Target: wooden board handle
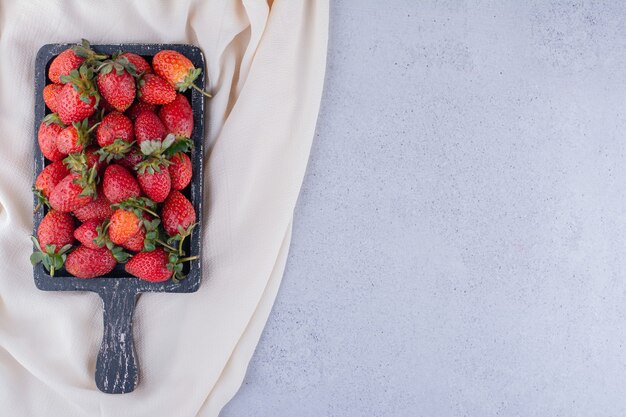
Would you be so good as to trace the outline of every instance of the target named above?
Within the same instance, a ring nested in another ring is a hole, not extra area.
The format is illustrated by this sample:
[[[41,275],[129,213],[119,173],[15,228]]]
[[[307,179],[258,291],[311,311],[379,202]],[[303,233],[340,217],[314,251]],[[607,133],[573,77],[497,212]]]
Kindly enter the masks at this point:
[[[138,384],[138,368],[134,350],[134,346],[132,330],[132,318],[137,297],[135,293],[114,288],[99,293],[103,302],[104,330],[102,341],[96,364],[96,385],[103,392],[116,394],[132,392]]]

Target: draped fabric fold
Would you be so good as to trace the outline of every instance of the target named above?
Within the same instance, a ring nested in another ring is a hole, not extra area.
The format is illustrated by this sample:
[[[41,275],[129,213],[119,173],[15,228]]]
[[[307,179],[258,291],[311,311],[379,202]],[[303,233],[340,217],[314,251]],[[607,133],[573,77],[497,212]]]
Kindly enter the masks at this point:
[[[292,215],[308,159],[323,87],[328,29],[328,0],[239,0],[134,2],[121,0],[93,2],[62,0],[0,1],[0,180],[0,262],[4,267],[0,280],[0,416],[104,416],[109,417],[168,416],[216,416],[238,389],[275,298],[284,269],[290,240]],[[95,43],[193,43],[205,51],[207,76],[214,98],[207,103],[205,217],[203,268],[206,272],[199,292],[192,294],[143,294],[136,305],[134,334],[141,375],[138,390],[122,396],[99,393],[93,379],[96,358],[102,334],[102,311],[97,295],[86,293],[41,292],[35,288],[28,256],[31,250],[32,205],[33,153],[34,58],[40,46],[47,43],[75,42],[84,37]]]

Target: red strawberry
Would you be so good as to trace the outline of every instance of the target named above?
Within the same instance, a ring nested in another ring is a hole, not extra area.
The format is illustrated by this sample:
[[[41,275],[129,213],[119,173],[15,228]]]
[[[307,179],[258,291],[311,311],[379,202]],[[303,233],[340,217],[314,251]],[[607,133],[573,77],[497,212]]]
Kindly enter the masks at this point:
[[[154,72],[153,71],[148,62],[141,56],[130,52],[126,52],[118,56],[121,57],[125,57],[130,63],[134,65],[136,73],[139,74],[143,73],[145,74]]]
[[[128,262],[125,267],[126,272],[145,281],[156,282],[160,282],[168,280],[172,275],[172,271],[167,268],[169,258],[167,253],[162,248],[158,248],[153,251],[147,252],[141,252],[133,256]]]
[[[43,249],[47,245],[56,245],[56,251],[66,245],[74,243],[74,221],[72,217],[69,213],[65,213],[53,210],[50,210],[44,217],[41,222],[38,229],[38,242]]]
[[[196,221],[196,214],[194,208],[191,203],[181,192],[173,190],[165,201],[162,208],[161,219],[163,226],[168,235],[173,236],[179,233],[179,226],[186,230],[191,225]]]
[[[102,147],[112,144],[116,138],[119,138],[126,142],[132,142],[134,138],[133,124],[130,119],[121,113],[114,111],[104,116],[96,132],[97,143]]]
[[[35,184],[35,188],[40,191],[43,196],[49,198],[50,195],[55,186],[70,173],[62,161],[55,161],[44,168],[37,177]]]
[[[190,183],[192,176],[192,163],[188,155],[181,152],[174,155],[170,160],[172,164],[168,166],[171,179],[171,187],[175,190],[182,190]]]
[[[80,225],[74,232],[74,237],[85,246],[91,249],[97,249],[101,248],[93,241],[98,235],[96,228],[100,225],[101,221],[97,220],[90,220]]]
[[[192,87],[196,89],[206,96],[211,97],[209,94],[199,89],[194,83],[201,72],[201,68],[195,68],[192,62],[186,57],[177,51],[169,50],[161,50],[153,58],[152,63],[155,73],[159,75],[169,82],[178,92],[183,92]]]
[[[157,105],[167,104],[173,101],[176,97],[176,92],[172,86],[164,79],[157,75],[151,74],[145,74],[138,83],[138,96],[140,100],[146,103]]]
[[[90,128],[88,119],[85,119],[81,122],[75,122],[71,125],[67,127],[61,132],[59,134],[56,139],[56,145],[58,150],[63,153],[66,154],[81,152],[91,141],[90,135],[95,126]]]
[[[192,133],[194,121],[192,108],[185,96],[181,94],[177,94],[176,99],[172,102],[161,107],[158,115],[166,128],[167,133],[171,133],[179,137],[183,137],[190,138]]]
[[[33,243],[36,249],[30,259],[32,264],[35,265],[41,262],[50,273],[54,277],[54,272],[62,267],[66,256],[66,252],[71,249],[71,245],[74,241],[73,233],[74,229],[74,221],[71,215],[51,210],[42,220],[38,229],[38,239],[32,238]]]
[[[57,84],[61,83],[60,77],[69,75],[70,71],[79,67],[83,63],[85,59],[76,55],[72,48],[68,48],[59,54],[51,63],[48,72],[48,77],[52,82]]]
[[[66,269],[69,273],[79,278],[91,278],[104,275],[110,272],[114,269],[117,262],[111,252],[106,248],[91,249],[84,245],[80,245],[68,255],[65,263]]]
[[[121,112],[125,111],[133,103],[135,96],[135,82],[133,77],[120,63],[111,61],[106,63],[100,68],[100,72],[97,79],[98,88],[100,93],[113,108]]]
[[[157,106],[140,101],[136,101],[126,112],[126,114],[131,120],[135,120],[139,114],[145,111],[149,111],[155,113],[157,109]]]
[[[44,87],[43,92],[43,99],[46,105],[52,112],[57,113],[57,96],[63,86],[58,84],[49,84]]]
[[[88,103],[81,100],[81,92],[75,90],[72,83],[66,83],[57,96],[58,113],[63,123],[68,124],[82,120],[94,114],[97,101],[95,95],[88,95],[86,99]]]
[[[122,244],[138,233],[141,225],[140,220],[135,213],[121,209],[117,209],[110,218],[108,230],[108,234],[111,241],[115,244],[120,245]]]
[[[77,173],[81,173],[85,170],[90,170],[94,165],[98,175],[100,175],[107,166],[105,162],[99,162],[99,155],[95,152],[99,149],[95,146],[89,146],[83,151],[69,154],[63,161],[63,162],[71,172]]]
[[[63,212],[70,212],[78,209],[88,204],[92,199],[92,197],[95,193],[95,184],[88,179],[83,178],[80,174],[75,173],[71,173],[64,178],[56,185],[52,191],[49,199],[50,205],[53,209]]]
[[[122,244],[122,247],[131,251],[138,252],[142,251],[144,247],[144,242],[146,234],[145,230],[142,226],[138,232]]]
[[[142,112],[135,121],[135,137],[139,146],[144,140],[163,139],[167,133],[165,127],[157,115],[151,112]]]
[[[44,157],[52,161],[62,160],[66,155],[58,150],[56,143],[57,137],[63,130],[65,126],[60,121],[55,113],[53,113],[45,117],[40,125],[38,133],[38,143]]]
[[[168,196],[171,189],[171,180],[169,172],[166,166],[160,164],[157,169],[148,168],[142,172],[138,172],[137,178],[142,190],[143,190],[144,194],[157,203],[163,202]]]
[[[116,164],[112,164],[106,168],[103,179],[103,191],[108,200],[114,203],[119,203],[131,197],[139,197],[141,194],[140,186],[134,176],[125,168]]]
[[[134,170],[135,165],[142,161],[144,159],[144,155],[142,153],[139,149],[133,147],[130,152],[126,154],[123,158],[117,161],[118,164],[130,170]]]
[[[79,209],[75,209],[73,213],[80,222],[87,222],[91,220],[97,220],[99,223],[108,218],[112,215],[113,211],[110,207],[111,203],[106,197],[100,189],[97,194],[97,198]]]

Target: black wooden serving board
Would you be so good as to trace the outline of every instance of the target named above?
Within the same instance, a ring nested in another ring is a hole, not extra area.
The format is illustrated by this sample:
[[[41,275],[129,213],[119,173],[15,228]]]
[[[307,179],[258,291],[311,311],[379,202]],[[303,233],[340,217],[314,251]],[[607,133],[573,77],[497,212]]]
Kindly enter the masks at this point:
[[[201,278],[201,246],[203,183],[204,96],[192,88],[185,93],[191,104],[194,115],[194,127],[192,137],[194,148],[190,156],[193,167],[193,175],[191,183],[183,192],[190,200],[196,212],[198,224],[185,242],[187,256],[199,256],[186,266],[187,278],[175,284],[172,280],[159,283],[146,282],[131,276],[124,271],[123,265],[119,265],[110,273],[102,277],[87,279],[73,277],[62,268],[52,278],[40,263],[34,267],[34,280],[38,289],[48,291],[91,291],[100,295],[103,305],[104,333],[96,364],[95,377],[97,387],[105,393],[126,393],[134,390],[139,380],[139,374],[134,349],[132,326],[133,310],[141,292],[157,292],[188,293],[197,291]],[[42,100],[42,92],[45,85],[50,82],[47,78],[48,68],[53,58],[73,44],[46,44],[38,52],[35,64],[34,154],[35,178],[49,161],[45,160],[38,146],[37,132],[43,118],[49,111]],[[119,51],[133,52],[149,60],[160,50],[169,49],[178,51],[190,59],[196,68],[202,68],[202,73],[194,83],[203,90],[205,86],[205,61],[202,51],[195,46],[182,44],[108,44],[91,46],[96,52],[110,55]],[[34,215],[33,232],[34,236],[45,213],[41,210]],[[38,202],[35,196],[34,205]]]

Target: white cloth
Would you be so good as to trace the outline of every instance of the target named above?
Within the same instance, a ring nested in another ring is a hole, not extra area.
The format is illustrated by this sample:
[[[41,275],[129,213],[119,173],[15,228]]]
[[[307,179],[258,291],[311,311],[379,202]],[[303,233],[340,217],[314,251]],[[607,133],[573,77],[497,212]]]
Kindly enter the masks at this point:
[[[160,1],[0,1],[0,174],[0,261],[3,266],[0,281],[0,416],[78,416],[137,417],[216,416],[238,389],[278,290],[290,241],[292,214],[307,162],[321,96],[325,68],[328,25],[328,0],[262,0]],[[139,386],[132,394],[114,395],[99,393],[94,382],[95,361],[102,333],[101,302],[92,293],[44,292],[35,289],[29,262],[32,202],[33,91],[34,61],[37,50],[46,43],[79,41],[83,36],[95,44],[108,42],[191,43],[199,46],[206,55],[210,88],[215,96],[208,104],[206,181],[204,275],[200,290],[194,294],[144,294],[139,298],[134,320],[136,351],[141,372]]]

